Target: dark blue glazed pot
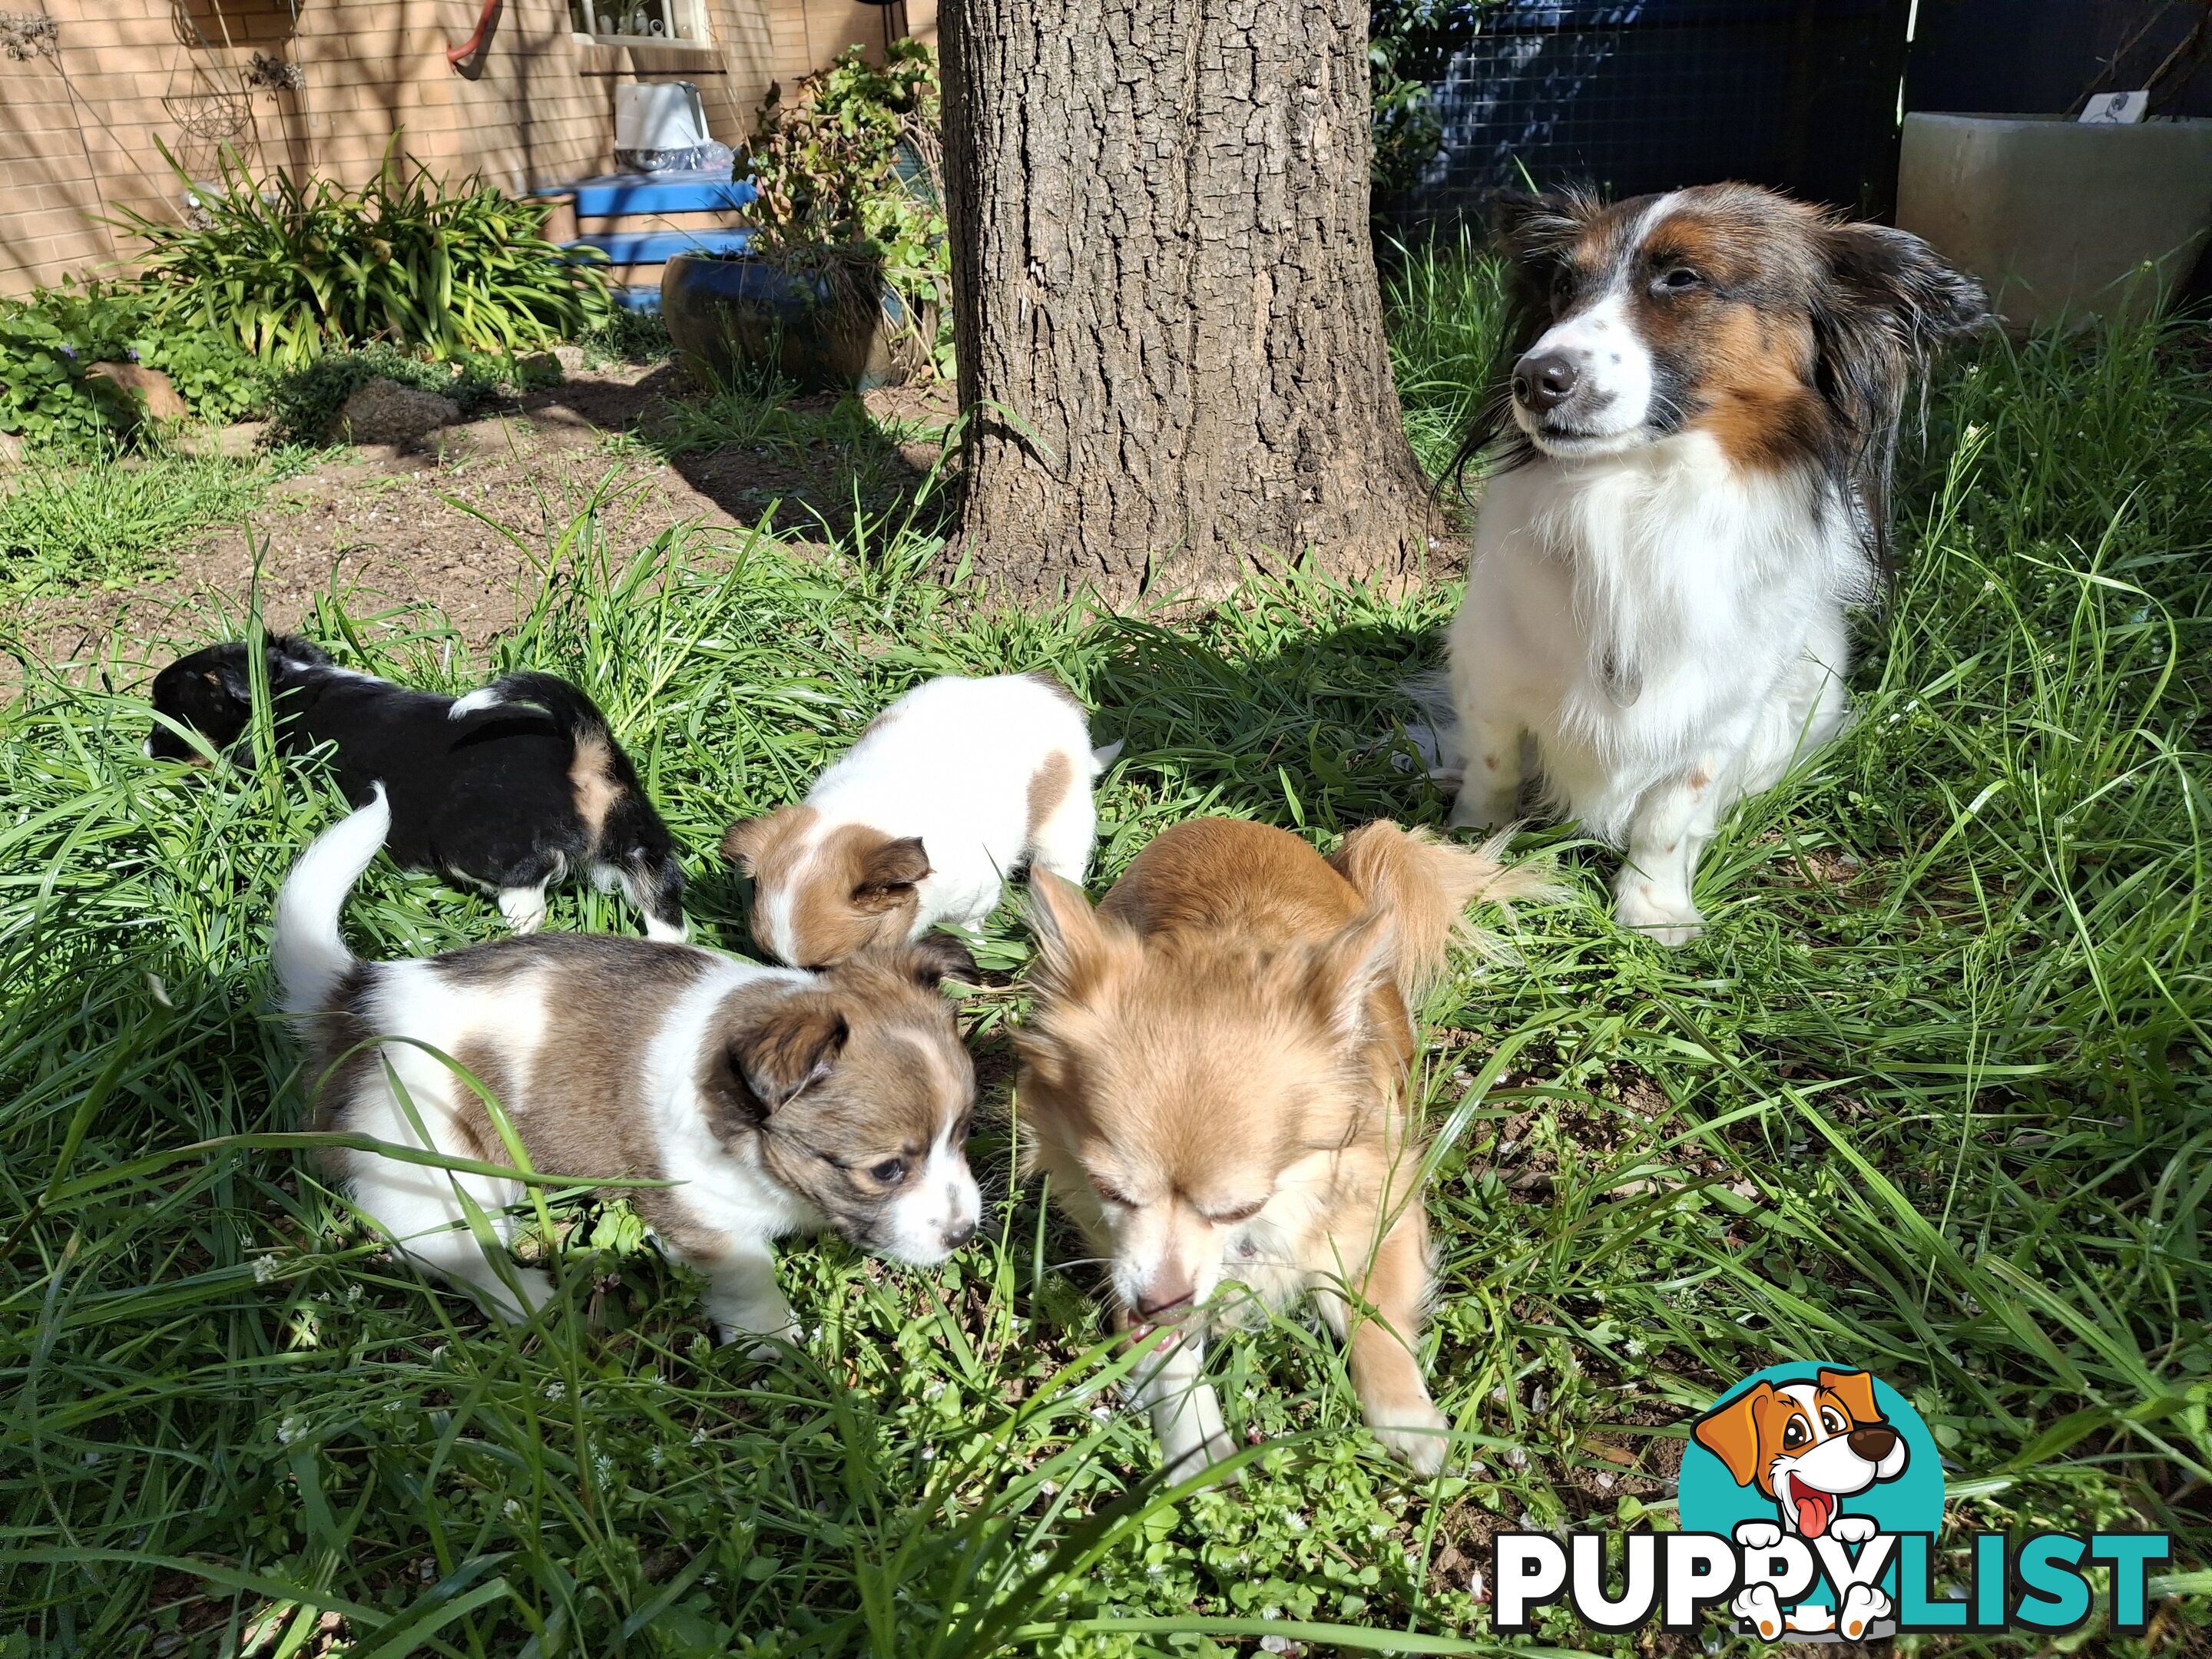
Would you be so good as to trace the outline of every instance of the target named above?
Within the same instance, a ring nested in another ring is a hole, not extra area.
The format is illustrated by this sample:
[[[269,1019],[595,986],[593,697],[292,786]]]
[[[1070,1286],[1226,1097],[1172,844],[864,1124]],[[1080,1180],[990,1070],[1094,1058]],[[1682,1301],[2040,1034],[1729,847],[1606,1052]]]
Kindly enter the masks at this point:
[[[927,362],[937,325],[934,306],[912,307],[880,281],[837,284],[822,277],[787,273],[757,258],[680,254],[669,258],[662,278],[661,308],[672,343],[696,373],[721,380],[740,369],[772,368],[805,390],[866,390],[906,382]]]

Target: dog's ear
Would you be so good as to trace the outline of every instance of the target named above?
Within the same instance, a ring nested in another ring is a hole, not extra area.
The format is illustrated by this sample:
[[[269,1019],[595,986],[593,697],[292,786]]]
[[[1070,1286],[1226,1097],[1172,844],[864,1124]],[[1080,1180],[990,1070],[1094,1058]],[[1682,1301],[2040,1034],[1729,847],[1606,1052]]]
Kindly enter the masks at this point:
[[[1986,295],[1978,280],[1950,265],[1923,239],[1905,231],[1871,223],[1854,222],[1828,226],[1821,236],[1832,283],[1843,305],[1875,310],[1917,352],[1924,352],[1953,339],[1981,329],[1991,319]]]
[[[921,837],[909,836],[885,842],[861,856],[856,863],[850,897],[854,905],[864,911],[880,912],[890,909],[909,898],[917,884],[933,873]]]
[[[1721,1459],[1736,1486],[1750,1486],[1759,1473],[1757,1408],[1775,1394],[1771,1383],[1762,1382],[1734,1400],[1714,1409],[1694,1424],[1693,1437],[1698,1443]]]
[[[1885,1421],[1874,1395],[1874,1378],[1866,1371],[1839,1372],[1823,1370],[1817,1374],[1817,1386],[1820,1390],[1832,1393],[1843,1401],[1851,1422],[1857,1426]]]
[[[719,847],[724,860],[737,865],[749,876],[757,873],[757,860],[764,843],[772,832],[769,828],[771,817],[734,821],[725,831]]]
[[[753,1115],[761,1121],[787,1104],[804,1089],[830,1076],[850,1035],[845,1016],[832,998],[802,994],[777,1000],[753,1023],[728,1037],[727,1054],[731,1067],[755,1103]]]
[[[1376,991],[1392,979],[1398,945],[1397,933],[1388,912],[1377,909],[1364,915],[1314,951],[1305,965],[1304,989],[1313,1017],[1343,1042],[1360,1042],[1370,1034],[1368,1004]]]
[[[958,940],[944,933],[933,932],[902,947],[910,975],[927,989],[937,989],[941,980],[954,979],[970,983],[977,982],[979,971],[971,952]]]
[[[1038,948],[1031,976],[1042,996],[1079,1001],[1093,988],[1111,962],[1136,947],[1135,939],[1118,923],[1100,919],[1079,889],[1045,870],[1033,868],[1028,878],[1029,915]]]

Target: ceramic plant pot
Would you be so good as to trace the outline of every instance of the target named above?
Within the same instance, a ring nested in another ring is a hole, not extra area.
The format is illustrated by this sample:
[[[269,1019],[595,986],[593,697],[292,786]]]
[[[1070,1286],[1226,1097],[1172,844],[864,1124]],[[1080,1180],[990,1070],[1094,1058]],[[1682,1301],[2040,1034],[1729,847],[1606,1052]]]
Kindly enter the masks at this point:
[[[787,271],[750,255],[729,258],[685,254],[669,259],[661,283],[661,310],[673,343],[694,373],[709,380],[726,380],[740,370],[772,369],[805,390],[866,390],[906,382],[927,364],[938,324],[934,306],[911,307],[878,278],[839,279]]]

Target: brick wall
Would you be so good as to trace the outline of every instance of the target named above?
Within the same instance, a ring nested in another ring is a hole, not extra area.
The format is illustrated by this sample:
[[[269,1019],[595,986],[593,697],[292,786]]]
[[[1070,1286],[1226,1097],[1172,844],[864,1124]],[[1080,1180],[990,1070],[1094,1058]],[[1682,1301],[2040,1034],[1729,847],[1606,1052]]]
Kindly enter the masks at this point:
[[[59,25],[58,54],[16,62],[0,56],[0,292],[20,293],[70,273],[94,274],[130,253],[130,237],[100,222],[118,205],[169,219],[180,213],[182,190],[156,145],[167,144],[192,177],[210,177],[226,137],[258,168],[313,172],[358,183],[372,174],[397,131],[404,154],[451,176],[478,173],[512,192],[555,185],[611,166],[614,88],[624,78],[688,78],[699,85],[714,137],[742,143],[770,79],[805,73],[813,31],[801,0],[704,0],[711,44],[693,48],[593,45],[574,35],[567,0],[507,0],[475,79],[454,71],[445,55],[475,29],[478,0],[343,0],[302,8],[296,23],[288,0],[45,0]],[[242,79],[256,52],[301,66],[306,82],[298,91],[247,88]]]

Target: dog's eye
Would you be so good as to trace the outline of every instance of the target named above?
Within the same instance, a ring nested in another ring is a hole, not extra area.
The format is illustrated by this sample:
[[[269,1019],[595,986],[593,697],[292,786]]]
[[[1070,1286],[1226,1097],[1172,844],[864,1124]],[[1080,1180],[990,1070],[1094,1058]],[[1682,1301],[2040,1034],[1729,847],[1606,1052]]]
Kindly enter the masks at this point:
[[[1133,1201],[1116,1189],[1094,1178],[1093,1185],[1098,1197],[1106,1203],[1127,1208],[1139,1207]]]
[[[1804,1444],[1809,1437],[1802,1419],[1792,1418],[1787,1425],[1783,1436],[1783,1444],[1785,1449],[1794,1448]]]
[[[1554,271],[1550,288],[1550,301],[1555,312],[1564,307],[1574,295],[1577,285],[1576,273],[1571,267],[1562,266]]]
[[[867,1172],[872,1178],[879,1183],[887,1186],[896,1185],[902,1180],[907,1171],[904,1161],[896,1158],[884,1160],[872,1167]]]
[[[1823,1425],[1830,1434],[1840,1434],[1845,1431],[1849,1425],[1835,1410],[1824,1408],[1822,1414]]]
[[[1207,1218],[1218,1225],[1234,1225],[1253,1218],[1265,1207],[1267,1200],[1263,1200],[1235,1209],[1210,1214]]]
[[[1654,285],[1656,291],[1666,294],[1678,294],[1701,285],[1703,279],[1698,271],[1686,266],[1670,268],[1659,277]]]

